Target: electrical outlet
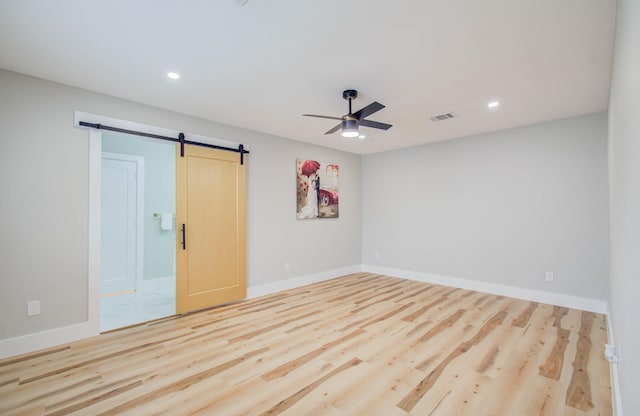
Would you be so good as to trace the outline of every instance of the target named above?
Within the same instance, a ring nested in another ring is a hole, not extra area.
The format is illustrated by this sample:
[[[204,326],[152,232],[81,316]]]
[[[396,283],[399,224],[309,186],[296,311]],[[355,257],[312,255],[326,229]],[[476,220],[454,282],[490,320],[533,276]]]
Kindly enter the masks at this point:
[[[41,301],[37,300],[35,301],[31,301],[27,302],[27,316],[32,317],[30,316],[35,316],[40,315],[41,312],[40,307],[40,302]]]
[[[616,346],[612,344],[605,344],[605,351],[604,353],[606,360],[612,363],[616,363],[619,361],[618,358],[618,354]]]
[[[618,370],[620,367],[620,351],[619,346],[617,346],[613,344],[605,344],[605,348],[604,355],[606,360],[611,363],[617,366]]]
[[[284,267],[285,271],[290,271],[291,269],[291,263],[288,261],[287,260],[284,264]]]
[[[550,271],[546,271],[548,272],[545,272],[545,280],[549,282],[553,281],[554,279],[554,272]]]

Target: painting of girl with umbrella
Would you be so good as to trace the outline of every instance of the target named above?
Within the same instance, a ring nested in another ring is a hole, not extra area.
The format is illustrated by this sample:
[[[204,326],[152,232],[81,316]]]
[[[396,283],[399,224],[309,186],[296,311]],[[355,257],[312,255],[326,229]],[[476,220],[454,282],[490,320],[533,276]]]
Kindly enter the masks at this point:
[[[302,219],[325,218],[338,218],[339,210],[339,198],[338,194],[339,170],[338,165],[306,159],[297,159],[297,218]]]

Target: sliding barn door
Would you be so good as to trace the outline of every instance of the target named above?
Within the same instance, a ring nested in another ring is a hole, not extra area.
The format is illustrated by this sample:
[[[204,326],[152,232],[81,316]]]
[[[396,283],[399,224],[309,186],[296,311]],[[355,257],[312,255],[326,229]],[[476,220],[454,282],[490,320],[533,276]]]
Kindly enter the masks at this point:
[[[176,308],[178,314],[193,311],[241,299],[246,296],[245,212],[245,165],[240,165],[240,155],[232,152],[187,145],[184,152],[184,157],[180,157],[179,146],[177,157],[177,190],[176,237],[177,248],[176,281]]]

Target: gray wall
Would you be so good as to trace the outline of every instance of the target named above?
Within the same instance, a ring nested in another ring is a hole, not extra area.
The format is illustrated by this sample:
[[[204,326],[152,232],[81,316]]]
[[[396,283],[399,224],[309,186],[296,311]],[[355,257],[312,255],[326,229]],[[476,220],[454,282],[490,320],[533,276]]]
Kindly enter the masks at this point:
[[[88,134],[86,130],[73,127],[74,109],[217,138],[242,142],[250,146],[247,183],[247,231],[248,285],[253,286],[361,263],[361,160],[359,156],[225,125],[42,80],[0,69],[0,174],[3,180],[0,186],[0,323],[0,340],[86,321],[87,317],[88,167]],[[296,200],[295,160],[301,156],[340,164],[340,218],[336,220],[300,221],[295,220]],[[26,302],[37,299],[42,301],[42,315],[26,318]],[[284,261],[291,261],[291,271],[284,272]]]
[[[109,152],[140,156],[144,157],[144,270],[143,275],[145,279],[151,279],[171,276],[175,276],[175,226],[172,231],[160,229],[160,219],[153,216],[154,213],[167,213],[176,214],[176,150],[174,144],[157,140],[140,138],[135,136],[104,133],[102,137],[102,152]]]
[[[611,228],[610,237],[610,315],[615,342],[620,346],[621,356],[619,376],[624,415],[640,415],[640,396],[637,391],[640,371],[640,309],[637,304],[640,293],[640,46],[640,3],[636,0],[618,0],[615,43],[609,115],[609,156]]]
[[[607,295],[608,258],[606,123],[606,114],[595,114],[390,152],[365,156],[363,160],[363,264],[374,265],[605,300]],[[544,271],[555,271],[555,282],[545,282]]]

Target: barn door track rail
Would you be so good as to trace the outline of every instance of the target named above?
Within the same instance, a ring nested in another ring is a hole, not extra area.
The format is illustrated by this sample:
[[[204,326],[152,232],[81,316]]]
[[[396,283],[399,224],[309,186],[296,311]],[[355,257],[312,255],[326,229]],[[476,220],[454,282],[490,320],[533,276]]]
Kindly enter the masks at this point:
[[[251,153],[245,149],[243,144],[241,144],[236,148],[222,146],[186,140],[184,133],[179,133],[179,137],[177,138],[159,135],[114,127],[96,123],[90,123],[82,121],[79,121],[79,125],[86,127],[117,132],[129,134],[173,142],[180,144],[180,151],[181,157],[184,157],[184,146],[185,144],[235,152],[240,154],[240,163],[244,165],[244,155]]]

